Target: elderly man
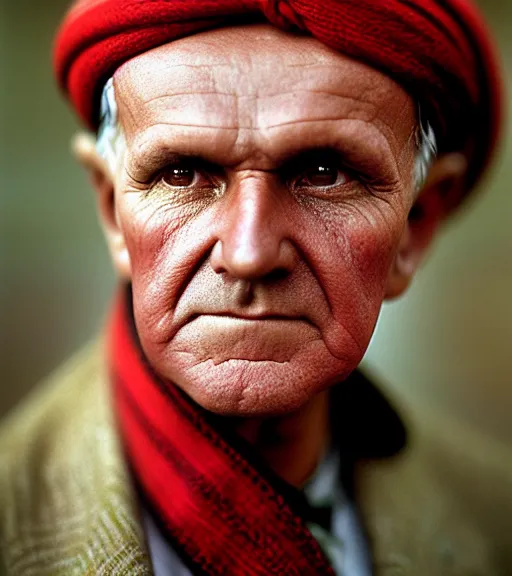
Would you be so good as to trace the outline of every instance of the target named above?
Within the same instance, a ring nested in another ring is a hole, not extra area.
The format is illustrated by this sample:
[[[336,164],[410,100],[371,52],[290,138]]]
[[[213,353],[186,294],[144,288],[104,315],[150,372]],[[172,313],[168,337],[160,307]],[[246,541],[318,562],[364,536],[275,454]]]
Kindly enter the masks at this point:
[[[291,0],[284,2],[261,0],[81,0],[72,7],[56,39],[56,75],[81,118],[98,136],[78,136],[73,148],[91,177],[108,246],[121,281],[106,340],[72,361],[44,390],[4,426],[1,442],[1,532],[3,561],[7,574],[248,574],[429,575],[510,575],[510,532],[502,529],[510,495],[503,494],[506,478],[491,444],[476,437],[469,449],[436,420],[435,435],[406,431],[399,416],[378,390],[356,369],[369,343],[383,300],[404,293],[439,225],[469,193],[490,160],[500,125],[500,87],[494,54],[478,14],[470,4],[456,0]]]

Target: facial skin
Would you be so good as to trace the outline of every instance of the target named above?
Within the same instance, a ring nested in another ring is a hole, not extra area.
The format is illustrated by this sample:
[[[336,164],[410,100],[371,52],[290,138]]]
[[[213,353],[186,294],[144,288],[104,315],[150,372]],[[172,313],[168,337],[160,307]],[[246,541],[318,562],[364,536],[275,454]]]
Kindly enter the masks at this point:
[[[132,282],[135,321],[143,349],[154,369],[164,378],[175,383],[204,408],[220,414],[253,417],[277,415],[297,411],[357,367],[369,343],[383,300],[404,291],[443,213],[436,195],[421,195],[421,217],[414,221],[408,217],[416,195],[413,186],[415,105],[411,97],[390,78],[365,65],[334,52],[313,39],[293,36],[264,25],[216,30],[176,41],[134,58],[115,72],[114,83],[127,149],[117,175],[96,176],[105,229],[115,263],[120,274]]]

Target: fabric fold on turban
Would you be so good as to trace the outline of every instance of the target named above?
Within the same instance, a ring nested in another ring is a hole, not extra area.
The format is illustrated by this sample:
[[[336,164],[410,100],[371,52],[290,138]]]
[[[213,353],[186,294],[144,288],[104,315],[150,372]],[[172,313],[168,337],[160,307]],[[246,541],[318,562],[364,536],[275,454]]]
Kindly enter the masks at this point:
[[[137,55],[176,39],[216,27],[265,20],[280,28],[310,35],[332,48],[380,70],[397,81],[419,102],[422,111],[435,130],[441,152],[462,151],[470,160],[466,191],[472,188],[487,166],[498,143],[503,116],[503,96],[499,62],[489,33],[480,14],[469,0],[78,0],[71,8],[57,35],[54,57],[56,77],[83,121],[92,129],[97,129],[100,97],[103,85],[123,63]]]

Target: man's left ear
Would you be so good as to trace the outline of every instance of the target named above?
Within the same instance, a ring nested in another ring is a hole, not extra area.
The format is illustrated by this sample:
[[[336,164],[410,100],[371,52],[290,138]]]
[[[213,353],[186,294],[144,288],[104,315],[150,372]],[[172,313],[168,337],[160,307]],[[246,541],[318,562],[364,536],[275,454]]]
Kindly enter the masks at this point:
[[[453,199],[460,195],[467,167],[467,161],[464,155],[457,153],[449,153],[438,158],[431,167],[427,180],[412,207],[400,241],[399,247],[388,276],[385,298],[392,299],[402,295],[408,287],[426,252],[439,226],[448,213],[448,207],[453,204]]]

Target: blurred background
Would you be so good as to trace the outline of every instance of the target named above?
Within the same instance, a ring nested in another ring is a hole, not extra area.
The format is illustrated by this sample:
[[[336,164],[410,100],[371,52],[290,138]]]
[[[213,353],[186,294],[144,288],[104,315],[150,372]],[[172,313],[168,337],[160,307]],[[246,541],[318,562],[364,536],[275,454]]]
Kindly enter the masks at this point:
[[[35,384],[101,329],[115,282],[96,218],[93,195],[84,175],[70,156],[69,142],[78,125],[53,84],[50,59],[52,38],[68,0],[0,0],[0,350],[1,358],[0,415],[10,409]],[[512,125],[508,124],[501,158],[473,203],[443,231],[410,292],[400,301],[386,305],[364,364],[390,384],[390,388],[405,404],[440,409],[512,447],[512,192]],[[508,0],[479,0],[495,33],[507,72],[507,84],[512,95],[512,2]]]

